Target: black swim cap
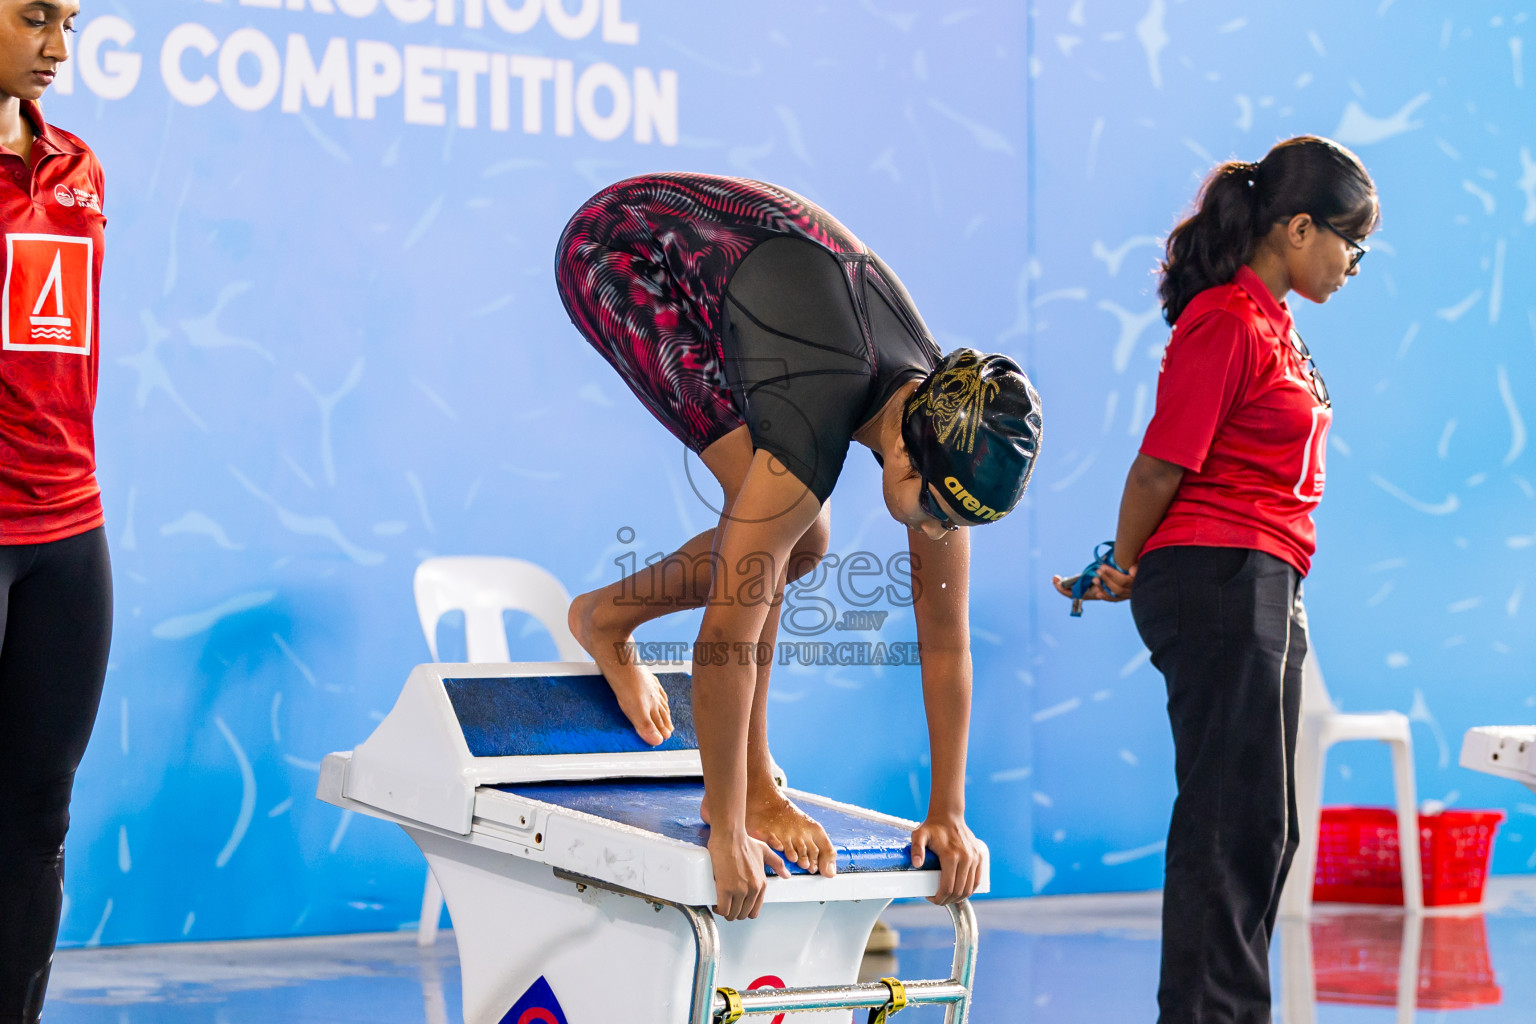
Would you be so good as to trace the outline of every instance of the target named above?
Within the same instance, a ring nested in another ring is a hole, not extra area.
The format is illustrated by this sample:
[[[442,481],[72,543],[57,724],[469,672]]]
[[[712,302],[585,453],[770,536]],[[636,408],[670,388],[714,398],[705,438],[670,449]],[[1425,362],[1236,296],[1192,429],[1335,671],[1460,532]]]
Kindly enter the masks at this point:
[[[1043,428],[1039,396],[1018,364],[1003,354],[986,355],[965,347],[946,356],[906,402],[902,433],[909,455],[925,482],[935,485],[946,501],[967,523],[980,524],[995,521],[1013,509],[1023,497],[1037,457]]]

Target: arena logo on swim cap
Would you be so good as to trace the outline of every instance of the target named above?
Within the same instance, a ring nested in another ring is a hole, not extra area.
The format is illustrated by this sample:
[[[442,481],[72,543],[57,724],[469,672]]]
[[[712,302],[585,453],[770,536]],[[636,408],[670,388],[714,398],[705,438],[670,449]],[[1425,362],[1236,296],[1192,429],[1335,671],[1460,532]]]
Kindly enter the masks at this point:
[[[499,1024],[568,1024],[567,1019],[547,980],[540,976],[500,1020]]]
[[[973,516],[984,521],[994,521],[1002,517],[1005,513],[996,511],[978,500],[952,475],[945,478],[945,486],[965,510]]]

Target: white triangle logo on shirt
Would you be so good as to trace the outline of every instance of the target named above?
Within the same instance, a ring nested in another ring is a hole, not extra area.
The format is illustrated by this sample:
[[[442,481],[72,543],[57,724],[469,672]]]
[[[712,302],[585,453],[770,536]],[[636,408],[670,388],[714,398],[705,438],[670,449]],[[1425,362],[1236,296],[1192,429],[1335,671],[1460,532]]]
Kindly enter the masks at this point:
[[[71,340],[72,322],[65,314],[62,263],[62,251],[56,251],[52,267],[32,313],[31,320],[33,337],[61,341]],[[54,301],[55,315],[51,316],[41,315],[45,305],[51,295]]]

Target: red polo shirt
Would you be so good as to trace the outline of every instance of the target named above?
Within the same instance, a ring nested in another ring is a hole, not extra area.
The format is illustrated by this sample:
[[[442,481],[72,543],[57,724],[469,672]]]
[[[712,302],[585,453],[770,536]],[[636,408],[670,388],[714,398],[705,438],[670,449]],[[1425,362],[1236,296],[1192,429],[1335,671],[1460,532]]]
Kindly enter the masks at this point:
[[[106,218],[102,214],[103,172],[93,153],[77,137],[47,125],[37,104],[22,104],[36,134],[29,167],[18,155],[0,146],[0,221],[4,234],[3,312],[0,316],[0,545],[42,543],[77,535],[102,524],[103,516],[95,470],[93,419],[99,359],[99,290]]]
[[[1326,438],[1333,414],[1318,396],[1289,340],[1294,327],[1288,310],[1246,265],[1228,285],[1210,288],[1196,296],[1179,316],[1163,359],[1154,414],[1140,452],[1182,466],[1186,472],[1166,515],[1143,551],[1172,546],[1240,547],[1264,551],[1293,565],[1303,576],[1308,572],[1317,534],[1310,512],[1321,499],[1325,477]]]

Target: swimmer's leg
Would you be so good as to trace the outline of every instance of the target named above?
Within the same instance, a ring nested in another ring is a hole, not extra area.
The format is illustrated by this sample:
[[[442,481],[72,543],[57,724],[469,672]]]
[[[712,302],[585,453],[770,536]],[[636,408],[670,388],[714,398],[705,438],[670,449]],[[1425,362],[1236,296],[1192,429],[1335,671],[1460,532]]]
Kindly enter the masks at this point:
[[[748,736],[748,788],[746,806],[746,824],[750,835],[766,843],[805,870],[829,876],[835,874],[836,851],[822,826],[792,803],[777,786],[773,778],[773,763],[768,749],[767,705],[771,660],[758,668]],[[773,609],[766,622],[760,641],[770,651],[775,651],[781,604]],[[814,567],[825,547],[824,540],[820,552],[809,566]],[[821,518],[811,531],[824,524]]]
[[[638,661],[633,633],[640,625],[671,612],[703,606],[708,596],[709,573],[705,570],[700,581],[690,569],[702,560],[706,570],[716,531],[712,529],[695,536],[665,560],[645,567],[617,582],[573,599],[567,620],[572,634],[593,658],[614,691],[622,709],[643,740],[654,746],[669,738],[673,728],[666,695],[653,673]]]
[[[708,599],[711,577],[711,554],[717,530],[713,528],[694,537],[667,558],[603,588],[574,598],[567,618],[571,632],[593,658],[612,687],[627,717],[645,742],[657,745],[671,734],[672,724],[665,694],[653,674],[636,660],[633,633],[640,625],[671,612],[702,607]],[[791,554],[790,563],[794,580],[813,570],[825,550],[827,525],[823,515]],[[765,631],[776,636],[776,612]],[[766,726],[763,726],[763,752],[766,759]]]
[[[758,664],[748,733],[746,822],[748,833],[771,846],[803,869],[829,875],[835,874],[836,852],[824,829],[786,798],[773,779],[773,761],[769,750],[767,724],[767,703],[772,662],[771,656],[765,664]],[[819,517],[797,544],[790,558],[786,579],[791,582],[812,572],[826,551],[830,534],[829,506],[824,506]],[[775,651],[785,583],[781,583],[759,639],[760,649]],[[701,817],[709,821],[708,807],[701,804]]]
[[[662,561],[643,567],[624,579],[573,599],[569,614],[570,631],[593,658],[614,691],[627,717],[645,742],[656,746],[673,732],[666,696],[653,674],[636,660],[633,632],[644,623],[676,611],[702,607],[708,599],[712,578],[712,555],[718,529],[711,529],[694,537]],[[722,487],[725,516],[745,480],[754,452],[748,429],[743,425],[713,442],[700,456]]]

